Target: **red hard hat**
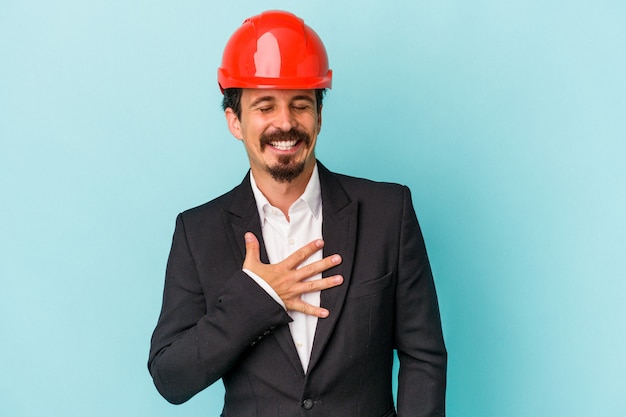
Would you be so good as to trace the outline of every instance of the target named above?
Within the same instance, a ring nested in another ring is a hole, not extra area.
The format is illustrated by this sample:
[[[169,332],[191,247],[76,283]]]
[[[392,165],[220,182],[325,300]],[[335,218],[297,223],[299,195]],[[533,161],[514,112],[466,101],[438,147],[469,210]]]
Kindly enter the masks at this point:
[[[245,20],[241,27],[231,36],[224,50],[221,66],[218,70],[218,82],[221,90],[229,88],[303,89],[331,88],[333,71],[329,69],[326,50],[319,36],[297,16],[283,11],[267,11],[261,14]]]

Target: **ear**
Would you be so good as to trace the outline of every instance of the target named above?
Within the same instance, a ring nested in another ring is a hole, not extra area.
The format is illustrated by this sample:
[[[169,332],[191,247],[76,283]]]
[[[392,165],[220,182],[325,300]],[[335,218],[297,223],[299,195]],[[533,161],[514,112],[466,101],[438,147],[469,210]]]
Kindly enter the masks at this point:
[[[230,107],[225,110],[225,115],[229,131],[230,131],[233,136],[239,140],[243,140],[243,137],[241,129],[241,125],[239,119],[235,113]]]
[[[318,110],[318,114],[317,129],[317,134],[319,134],[321,130],[322,124],[322,106],[320,106]]]

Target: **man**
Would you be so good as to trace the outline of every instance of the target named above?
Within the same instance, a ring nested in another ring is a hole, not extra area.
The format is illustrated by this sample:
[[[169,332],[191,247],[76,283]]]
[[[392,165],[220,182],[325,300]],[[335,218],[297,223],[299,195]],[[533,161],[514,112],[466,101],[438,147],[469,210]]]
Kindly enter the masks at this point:
[[[249,18],[233,35],[226,46],[218,76],[228,128],[235,138],[243,142],[251,169],[239,187],[208,203],[178,215],[167,271],[161,315],[153,335],[148,367],[159,392],[171,403],[182,403],[221,378],[226,388],[223,416],[320,416],[325,417],[444,416],[446,357],[435,290],[424,244],[407,187],[373,182],[332,173],[316,160],[314,148],[322,125],[322,100],[325,89],[330,88],[332,75],[324,46],[314,31],[291,13],[273,11]],[[400,360],[396,408],[393,401],[392,374],[394,348]]]

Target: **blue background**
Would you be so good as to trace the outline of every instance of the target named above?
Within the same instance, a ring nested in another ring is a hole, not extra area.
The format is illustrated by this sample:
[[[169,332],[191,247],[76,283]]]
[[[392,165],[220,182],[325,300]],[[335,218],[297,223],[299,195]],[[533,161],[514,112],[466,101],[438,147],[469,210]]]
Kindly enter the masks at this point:
[[[334,74],[334,88],[327,97],[317,156],[331,169],[354,175],[410,185],[435,272],[449,357],[448,415],[461,417],[626,416],[626,311],[624,305],[626,290],[626,3],[622,1],[332,1],[239,1],[235,2],[118,0],[0,1],[0,416],[218,416],[223,388],[219,383],[180,406],[171,406],[156,393],[146,368],[149,339],[159,312],[165,265],[177,213],[221,194],[240,182],[248,165],[242,145],[227,133],[215,76],[225,41],[246,17],[271,8],[289,9],[303,17],[325,40]]]

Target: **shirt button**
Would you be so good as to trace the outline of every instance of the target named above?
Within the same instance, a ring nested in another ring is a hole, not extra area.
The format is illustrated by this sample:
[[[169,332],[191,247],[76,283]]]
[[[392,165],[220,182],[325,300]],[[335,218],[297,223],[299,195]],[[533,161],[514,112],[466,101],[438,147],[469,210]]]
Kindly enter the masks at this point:
[[[294,245],[295,242],[293,238],[291,238],[288,240],[288,244],[290,245]]]
[[[304,409],[309,410],[313,408],[314,402],[312,399],[308,399],[304,400],[302,405]]]

